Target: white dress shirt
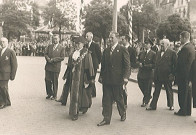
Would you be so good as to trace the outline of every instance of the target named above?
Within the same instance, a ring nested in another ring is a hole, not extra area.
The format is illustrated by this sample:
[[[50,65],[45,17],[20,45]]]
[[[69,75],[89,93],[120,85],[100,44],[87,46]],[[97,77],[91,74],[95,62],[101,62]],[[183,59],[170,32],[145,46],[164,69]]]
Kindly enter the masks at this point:
[[[1,56],[2,56],[5,51],[7,48],[8,47],[6,47],[2,49]]]

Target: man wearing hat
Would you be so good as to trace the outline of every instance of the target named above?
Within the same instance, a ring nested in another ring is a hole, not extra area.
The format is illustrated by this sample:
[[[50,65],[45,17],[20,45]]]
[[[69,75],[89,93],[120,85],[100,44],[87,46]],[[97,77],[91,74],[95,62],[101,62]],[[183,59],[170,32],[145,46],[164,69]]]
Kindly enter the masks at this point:
[[[140,89],[143,95],[143,98],[141,107],[145,107],[149,102],[151,98],[151,94],[153,78],[153,71],[155,64],[155,52],[151,50],[151,45],[149,41],[147,40],[144,45],[144,51],[141,52],[138,57],[139,67],[139,71],[137,75],[138,83]]]
[[[8,90],[8,84],[9,80],[14,80],[15,78],[16,73],[17,69],[17,61],[16,56],[14,51],[9,48],[8,47],[8,39],[4,37],[2,37],[1,40],[0,57],[0,109],[2,109],[7,106],[10,106],[11,104],[9,95]]]
[[[145,110],[156,110],[157,106],[157,104],[160,93],[162,86],[163,84],[166,90],[167,100],[167,105],[169,108],[169,110],[174,110],[173,103],[173,96],[172,83],[174,80],[175,71],[176,67],[177,57],[176,52],[168,48],[170,44],[170,42],[169,40],[165,38],[166,39],[161,40],[160,45],[161,43],[161,50],[156,53],[156,57],[154,75],[154,79],[155,89],[153,94],[153,98],[150,104],[150,106]]]
[[[45,98],[47,99],[51,98],[51,100],[53,100],[57,98],[58,83],[58,79],[61,68],[61,61],[63,61],[65,56],[65,51],[63,47],[59,44],[59,37],[58,35],[54,35],[52,38],[52,44],[47,47],[45,51],[45,57],[46,61],[45,70],[45,81],[47,97]]]

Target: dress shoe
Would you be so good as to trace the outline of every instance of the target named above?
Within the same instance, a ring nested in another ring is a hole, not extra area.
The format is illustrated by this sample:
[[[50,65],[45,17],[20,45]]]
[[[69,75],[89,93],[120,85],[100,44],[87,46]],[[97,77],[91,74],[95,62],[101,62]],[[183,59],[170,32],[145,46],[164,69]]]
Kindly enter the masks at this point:
[[[156,108],[151,107],[147,107],[149,108],[146,108],[146,110],[151,111],[152,110],[156,110]]]
[[[66,106],[66,103],[63,103],[60,105],[65,106]]]
[[[121,117],[121,121],[125,121],[126,119],[126,113],[124,113]]]
[[[87,112],[87,110],[86,110],[82,112],[82,114],[86,114]]]
[[[146,107],[148,105],[146,103],[142,103],[141,107]]]
[[[0,105],[0,109],[3,109],[5,106],[6,105]]]
[[[105,121],[104,119],[103,121],[102,121],[98,124],[96,125],[99,126],[109,125],[110,123]]]
[[[178,111],[179,112],[174,112],[174,115],[181,116],[186,116],[186,115]]]
[[[54,100],[57,102],[61,102],[62,100],[61,99],[57,100],[58,99]]]
[[[196,123],[196,120],[193,122]]]
[[[173,111],[174,109],[173,105],[172,107],[169,107],[169,110]]]
[[[45,98],[48,99],[52,96],[49,95]]]
[[[52,97],[49,98],[52,100],[56,100],[56,98],[52,96]]]
[[[78,119],[78,115],[74,115],[72,118],[73,122],[74,121]]]

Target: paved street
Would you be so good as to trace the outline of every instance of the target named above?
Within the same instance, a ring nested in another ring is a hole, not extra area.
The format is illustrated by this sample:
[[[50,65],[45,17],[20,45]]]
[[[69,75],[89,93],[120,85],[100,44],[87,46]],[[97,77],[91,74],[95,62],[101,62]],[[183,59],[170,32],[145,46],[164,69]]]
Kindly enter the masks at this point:
[[[45,61],[44,57],[22,57],[18,57],[18,63],[19,63],[17,75],[15,81],[9,83],[9,90],[12,106],[4,109],[0,110],[0,135],[55,135],[105,135],[174,135],[196,135],[196,124],[193,123],[196,118],[196,109],[193,109],[193,113],[191,117],[179,117],[173,115],[174,111],[169,111],[166,105],[166,96],[165,91],[162,91],[159,99],[157,111],[147,111],[143,108],[140,107],[142,96],[137,84],[133,82],[129,82],[128,87],[128,101],[127,118],[125,122],[121,122],[116,107],[114,105],[112,120],[110,125],[102,127],[97,127],[96,124],[100,122],[103,118],[101,114],[102,110],[101,104],[102,92],[101,85],[96,82],[97,90],[97,97],[93,99],[93,105],[87,113],[88,114],[80,115],[78,121],[72,121],[69,117],[68,113],[69,105],[69,101],[67,106],[62,106],[58,103],[54,101],[45,99],[46,95],[45,91],[44,74],[44,69]],[[62,79],[61,79],[66,67],[67,58],[63,63],[61,73],[59,79],[59,85],[58,98],[61,94],[64,82]],[[175,92],[175,110],[179,109],[177,101],[177,95]]]

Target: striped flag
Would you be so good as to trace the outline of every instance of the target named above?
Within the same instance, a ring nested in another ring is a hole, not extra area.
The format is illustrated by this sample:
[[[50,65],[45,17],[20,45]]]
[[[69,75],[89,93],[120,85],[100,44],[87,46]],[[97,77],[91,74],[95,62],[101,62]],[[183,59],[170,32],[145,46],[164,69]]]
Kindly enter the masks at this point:
[[[133,36],[132,38],[133,33],[132,28],[132,12],[133,14],[132,5],[133,4],[132,0],[129,0],[128,3],[127,7],[128,9],[128,25],[129,33],[130,41],[129,41],[132,46],[132,42]]]

